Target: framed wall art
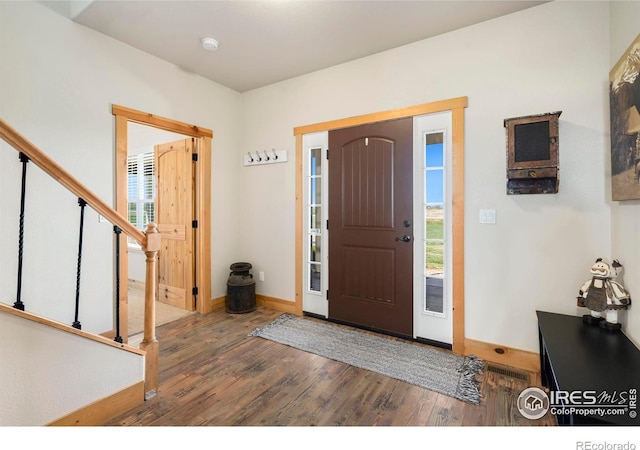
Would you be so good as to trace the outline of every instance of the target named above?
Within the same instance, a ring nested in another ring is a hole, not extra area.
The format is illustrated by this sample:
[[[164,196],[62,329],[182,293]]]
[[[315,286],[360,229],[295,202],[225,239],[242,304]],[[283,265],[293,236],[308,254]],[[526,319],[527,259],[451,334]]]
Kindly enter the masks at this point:
[[[612,199],[616,201],[640,199],[640,78],[640,36],[639,34],[609,73],[610,88],[610,108]]]

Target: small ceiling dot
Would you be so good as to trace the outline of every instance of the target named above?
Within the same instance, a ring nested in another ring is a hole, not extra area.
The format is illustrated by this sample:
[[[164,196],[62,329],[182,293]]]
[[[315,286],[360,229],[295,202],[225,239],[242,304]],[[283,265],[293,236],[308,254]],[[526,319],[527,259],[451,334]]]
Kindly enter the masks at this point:
[[[218,41],[212,38],[206,37],[201,39],[201,43],[202,41],[202,47],[206,50],[212,51],[217,50],[217,49],[219,45]]]

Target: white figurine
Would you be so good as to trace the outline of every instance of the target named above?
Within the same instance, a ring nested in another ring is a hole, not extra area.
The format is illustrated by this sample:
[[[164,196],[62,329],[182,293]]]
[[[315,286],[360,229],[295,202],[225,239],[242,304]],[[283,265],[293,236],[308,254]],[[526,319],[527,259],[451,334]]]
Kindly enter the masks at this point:
[[[579,291],[578,306],[585,307],[591,310],[590,315],[583,316],[584,321],[591,324],[598,324],[602,327],[610,331],[617,331],[622,327],[618,322],[618,310],[627,310],[631,303],[630,293],[619,282],[615,281],[622,271],[622,265],[616,260],[611,264],[599,257],[589,270],[593,277],[584,283]]]

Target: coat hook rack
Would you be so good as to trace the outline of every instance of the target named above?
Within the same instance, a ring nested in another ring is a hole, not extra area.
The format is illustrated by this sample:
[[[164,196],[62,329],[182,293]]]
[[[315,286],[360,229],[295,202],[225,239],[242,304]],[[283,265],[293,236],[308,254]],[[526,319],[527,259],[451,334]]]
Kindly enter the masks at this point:
[[[276,150],[274,147],[269,150],[265,150],[249,152],[243,157],[243,165],[246,166],[262,165],[267,164],[282,163],[287,162],[287,150]]]

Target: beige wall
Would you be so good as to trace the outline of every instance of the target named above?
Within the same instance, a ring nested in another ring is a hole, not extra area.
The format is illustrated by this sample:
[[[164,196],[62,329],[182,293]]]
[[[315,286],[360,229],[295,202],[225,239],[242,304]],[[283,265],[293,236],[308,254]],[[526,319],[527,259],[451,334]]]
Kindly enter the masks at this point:
[[[575,304],[579,286],[589,277],[589,267],[596,257],[610,254],[610,203],[607,193],[607,76],[609,67],[608,4],[596,2],[555,2],[243,94],[243,123],[251,131],[243,134],[243,151],[272,147],[294,149],[293,127],[462,96],[468,96],[465,139],[466,150],[465,249],[466,337],[537,352],[536,309],[582,315]],[[257,290],[266,295],[292,300],[294,296],[294,160],[285,165],[243,169],[245,204],[242,229],[244,252],[258,270],[265,271],[265,282],[258,282]],[[560,121],[560,192],[555,195],[506,196],[505,190],[506,151],[503,118],[548,112],[562,110]],[[479,225],[479,209],[497,209],[496,225]]]
[[[50,423],[87,405],[101,400],[144,380],[144,356],[126,351],[42,324],[4,313],[0,317],[0,352],[2,359],[0,366],[0,378],[3,386],[0,390],[0,426],[40,426]]]
[[[237,223],[241,218],[239,204],[228,195],[240,186],[237,158],[241,126],[239,94],[72,22],[37,2],[0,2],[0,117],[41,148],[108,203],[114,204],[114,123],[110,105],[116,104],[213,129],[212,207],[217,213],[212,215],[212,296],[224,295],[229,264],[235,260],[239,241]],[[77,243],[77,231],[79,214],[76,199],[33,166],[29,172],[24,255],[23,299],[28,309],[64,323],[73,321]],[[98,223],[98,214],[88,209],[84,241],[81,304],[81,322],[87,331],[102,332],[112,328],[113,290],[113,232],[109,223]],[[16,153],[1,141],[0,146],[0,230],[3,237],[0,241],[0,301],[11,304],[15,301],[19,205],[20,171]]]
[[[535,309],[572,314],[585,313],[575,306],[575,297],[595,257],[618,257],[627,269],[627,277],[640,269],[636,254],[637,205],[632,202],[613,206],[610,200],[607,79],[610,66],[635,33],[627,8],[637,15],[637,5],[612,4],[612,30],[609,48],[609,4],[602,2],[552,2],[505,17],[259,89],[241,95],[69,21],[37,3],[0,2],[0,116],[42,148],[103,198],[113,202],[113,122],[109,106],[114,103],[213,129],[212,273],[213,297],[224,295],[229,263],[246,259],[266,275],[256,288],[263,295],[294,300],[294,230],[295,172],[293,127],[462,96],[470,99],[466,114],[466,220],[465,243],[466,335],[470,338],[537,352]],[[76,238],[64,230],[77,228],[77,201],[42,175],[30,179],[29,215],[25,253],[29,265],[24,295],[45,315],[67,322],[72,313],[75,277]],[[555,195],[506,196],[504,118],[560,110],[560,192]],[[83,276],[88,330],[102,331],[110,325],[103,297],[112,295],[111,229],[89,212],[87,234],[97,241],[85,250],[87,264]],[[9,238],[1,240],[0,300],[14,302],[17,235],[19,172],[16,154],[0,142],[0,233]],[[246,168],[241,165],[244,152],[273,148],[289,150],[289,163]],[[479,225],[477,212],[485,207],[497,210],[496,225]],[[637,308],[631,309],[626,325],[631,335],[640,336]]]

